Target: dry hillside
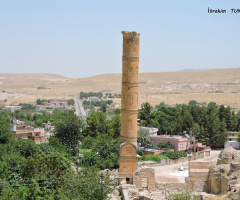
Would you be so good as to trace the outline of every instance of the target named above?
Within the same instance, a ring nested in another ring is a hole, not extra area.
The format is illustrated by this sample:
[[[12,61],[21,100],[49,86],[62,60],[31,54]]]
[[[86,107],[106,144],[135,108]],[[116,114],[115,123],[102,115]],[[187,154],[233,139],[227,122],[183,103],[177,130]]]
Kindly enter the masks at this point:
[[[236,68],[232,69],[228,69],[186,72],[167,72],[145,73],[140,73],[139,82],[139,105],[148,100],[152,105],[161,103],[159,102],[164,102],[168,104],[187,103],[191,100],[195,100],[208,103],[212,101],[216,102],[219,104],[229,105],[234,108],[239,109],[240,107],[240,68]],[[78,95],[80,91],[89,92],[105,91],[119,94],[121,91],[121,74],[106,74],[84,78],[68,78],[53,74],[0,74],[0,101],[3,103],[5,99],[5,105],[16,104],[25,102],[34,103],[37,98],[52,98],[56,97],[61,98],[69,98],[74,95]],[[115,100],[120,103],[120,99]]]

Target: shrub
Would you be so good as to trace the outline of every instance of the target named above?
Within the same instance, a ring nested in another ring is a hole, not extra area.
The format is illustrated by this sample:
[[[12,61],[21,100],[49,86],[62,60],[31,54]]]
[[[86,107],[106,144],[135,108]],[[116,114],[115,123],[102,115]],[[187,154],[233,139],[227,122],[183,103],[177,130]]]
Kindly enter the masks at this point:
[[[199,200],[200,198],[200,196],[198,195],[192,195],[194,194],[190,191],[185,191],[187,192],[178,193],[169,195],[168,198],[168,200]]]
[[[80,159],[82,160],[80,161],[82,166],[87,167],[93,166],[97,164],[98,158],[97,154],[94,152],[86,152],[82,155],[84,156]]]
[[[157,145],[159,148],[173,149],[174,149],[175,146],[168,141],[166,142],[162,142]]]
[[[164,155],[171,159],[177,159],[182,157],[186,157],[187,155],[187,153],[182,151],[174,151],[176,152],[168,151],[164,151],[166,152],[162,152],[161,155]]]
[[[139,160],[142,161],[149,161],[160,162],[160,159],[166,159],[168,158],[164,155],[160,154],[156,155],[149,154],[141,156]]]

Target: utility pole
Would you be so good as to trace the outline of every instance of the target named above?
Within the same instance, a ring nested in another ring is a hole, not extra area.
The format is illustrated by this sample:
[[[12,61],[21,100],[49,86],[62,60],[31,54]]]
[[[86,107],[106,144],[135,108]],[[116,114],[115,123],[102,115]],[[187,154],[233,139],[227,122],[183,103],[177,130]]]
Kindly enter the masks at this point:
[[[191,161],[192,153],[192,139],[193,135],[192,130],[190,127],[189,134],[190,138],[190,142],[189,155],[189,161]]]
[[[103,200],[103,173],[101,173],[101,200]]]

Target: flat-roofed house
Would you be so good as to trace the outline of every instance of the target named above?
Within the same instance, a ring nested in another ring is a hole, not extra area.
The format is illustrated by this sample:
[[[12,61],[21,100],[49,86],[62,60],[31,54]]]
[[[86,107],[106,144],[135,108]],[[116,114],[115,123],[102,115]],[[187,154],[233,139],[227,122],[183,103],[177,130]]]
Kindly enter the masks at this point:
[[[45,133],[44,128],[34,128],[27,126],[19,126],[21,127],[17,127],[16,130],[13,131],[14,138],[17,139],[21,139],[28,140],[28,139],[32,140],[36,143],[38,144],[41,143],[46,143],[47,141],[46,136],[45,138]]]

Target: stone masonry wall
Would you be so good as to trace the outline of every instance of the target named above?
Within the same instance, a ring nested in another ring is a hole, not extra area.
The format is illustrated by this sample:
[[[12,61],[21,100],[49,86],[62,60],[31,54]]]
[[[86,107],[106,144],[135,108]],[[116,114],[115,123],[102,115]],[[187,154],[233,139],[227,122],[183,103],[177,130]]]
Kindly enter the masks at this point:
[[[155,190],[156,185],[155,176],[155,169],[147,167],[143,167],[141,168],[140,168],[134,172],[133,177],[133,184],[138,188],[142,188],[143,180],[144,179],[146,180],[147,178],[147,184],[146,182],[147,188],[149,191],[154,190]]]

